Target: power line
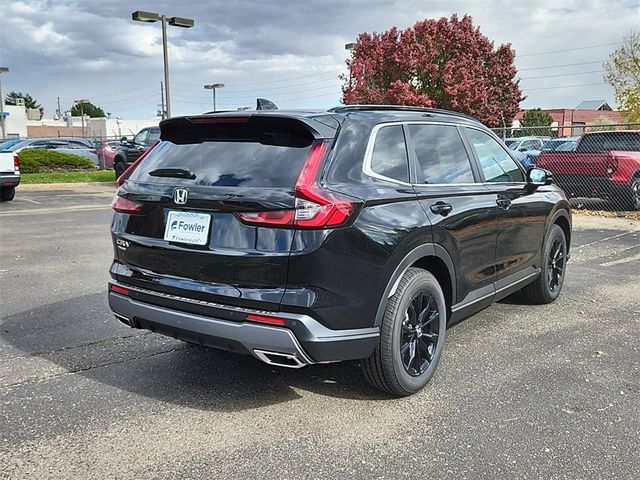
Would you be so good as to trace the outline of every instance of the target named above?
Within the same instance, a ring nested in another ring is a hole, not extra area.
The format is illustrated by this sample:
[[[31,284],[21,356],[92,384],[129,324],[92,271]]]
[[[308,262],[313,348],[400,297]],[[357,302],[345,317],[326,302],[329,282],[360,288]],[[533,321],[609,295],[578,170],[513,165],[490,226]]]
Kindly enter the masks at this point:
[[[549,75],[532,77],[520,78],[520,80],[528,80],[537,79],[552,78],[570,76],[589,74],[596,73],[601,73],[604,71],[602,70],[595,70],[593,71],[581,72],[567,73],[565,74]]]
[[[579,47],[568,49],[559,50],[543,52],[526,54],[521,55],[517,55],[517,57],[522,57],[537,56],[557,53],[561,53],[588,49],[597,48],[608,46],[619,45],[624,42],[615,42],[611,43]]]
[[[606,83],[604,82],[599,82],[597,83],[592,83],[573,85],[558,86],[550,87],[544,87],[530,88],[524,89],[525,91],[542,90],[548,90],[566,88],[584,87],[587,86],[603,85]]]
[[[559,68],[572,66],[576,66],[592,64],[601,63],[605,62],[607,60],[601,60],[597,61],[583,62],[578,63],[568,64],[557,65],[538,67],[522,68],[517,70],[520,71],[537,70],[546,69]]]
[[[305,75],[292,77],[288,77],[281,80],[256,81],[250,82],[233,82],[233,86],[246,86],[259,85],[272,84],[276,83],[279,84],[287,82],[293,82],[300,79],[314,77],[333,75],[337,76],[343,72],[335,70],[326,71],[313,73]],[[174,84],[191,86],[195,86],[196,84],[189,82],[171,82]],[[198,84],[198,87],[201,88],[201,85]]]

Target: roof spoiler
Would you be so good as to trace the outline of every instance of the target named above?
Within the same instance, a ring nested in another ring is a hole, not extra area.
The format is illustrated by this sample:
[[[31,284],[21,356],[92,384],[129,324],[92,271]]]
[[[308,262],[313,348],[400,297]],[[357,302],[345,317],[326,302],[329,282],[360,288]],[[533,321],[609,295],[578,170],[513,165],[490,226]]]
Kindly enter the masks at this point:
[[[257,98],[257,101],[256,110],[278,110],[278,108],[274,103],[267,99],[259,98]]]

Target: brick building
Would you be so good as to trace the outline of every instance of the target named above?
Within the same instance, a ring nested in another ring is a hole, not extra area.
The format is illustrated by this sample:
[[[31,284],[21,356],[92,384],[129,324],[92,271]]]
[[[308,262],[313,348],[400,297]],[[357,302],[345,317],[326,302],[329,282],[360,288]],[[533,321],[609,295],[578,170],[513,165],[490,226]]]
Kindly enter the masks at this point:
[[[609,119],[611,124],[618,124],[624,122],[621,113],[612,109],[605,100],[601,100],[582,101],[575,109],[560,108],[562,109],[541,109],[552,117],[554,121],[552,127],[573,127],[571,128],[558,128],[558,137],[581,135],[587,127],[592,126],[596,120],[603,117]],[[520,121],[527,110],[521,110],[514,118],[514,127],[520,126]]]

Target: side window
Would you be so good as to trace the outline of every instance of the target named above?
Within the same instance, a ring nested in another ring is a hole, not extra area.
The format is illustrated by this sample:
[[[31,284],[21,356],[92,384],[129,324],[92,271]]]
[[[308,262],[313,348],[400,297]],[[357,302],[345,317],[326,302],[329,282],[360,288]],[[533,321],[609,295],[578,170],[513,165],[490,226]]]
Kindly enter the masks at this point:
[[[376,134],[371,161],[371,170],[376,173],[393,179],[409,183],[409,176],[408,159],[403,131],[400,125],[381,127]]]
[[[154,129],[149,131],[149,136],[147,140],[148,145],[149,144],[153,144],[157,142],[159,140],[160,136],[160,130],[158,129]]]
[[[142,130],[134,137],[133,142],[134,144],[139,145],[144,145],[146,144],[149,133],[149,131],[147,130]]]
[[[414,124],[409,126],[411,139],[423,177],[424,184],[442,184],[473,183],[475,180],[472,172],[471,165],[459,133],[456,127],[444,125]]]
[[[466,132],[470,142],[476,153],[486,182],[524,182],[524,174],[518,166],[516,162],[498,142],[488,134],[478,130],[467,128]]]

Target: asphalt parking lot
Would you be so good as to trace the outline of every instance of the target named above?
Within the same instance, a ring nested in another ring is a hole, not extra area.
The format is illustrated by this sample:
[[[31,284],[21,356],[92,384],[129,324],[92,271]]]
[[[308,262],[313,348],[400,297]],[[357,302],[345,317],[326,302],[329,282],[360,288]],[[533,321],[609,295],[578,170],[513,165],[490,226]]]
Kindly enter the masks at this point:
[[[18,189],[15,201],[0,205],[0,478],[444,478],[640,478],[640,221],[574,215],[574,237],[564,292],[555,304],[544,306],[520,305],[512,298],[495,305],[451,328],[439,370],[425,390],[407,399],[389,399],[367,386],[356,362],[294,370],[277,369],[251,359],[197,347],[150,333],[128,329],[112,318],[106,302],[106,285],[112,251],[109,233],[113,187],[96,186],[51,190]]]

